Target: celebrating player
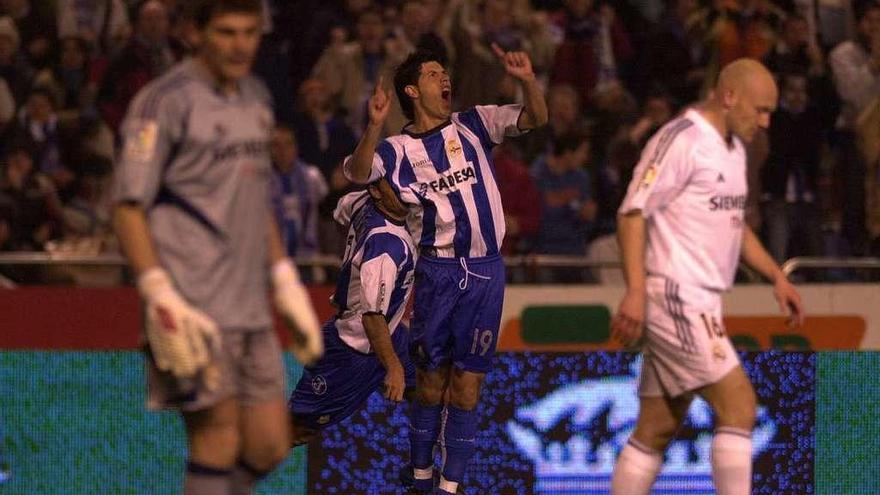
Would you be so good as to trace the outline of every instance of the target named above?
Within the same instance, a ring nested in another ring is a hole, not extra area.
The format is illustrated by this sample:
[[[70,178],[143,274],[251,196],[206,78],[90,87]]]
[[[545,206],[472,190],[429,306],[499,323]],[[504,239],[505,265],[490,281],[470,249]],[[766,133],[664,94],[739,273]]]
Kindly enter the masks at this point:
[[[751,433],[755,420],[757,398],[725,331],[722,320],[721,293],[731,288],[740,258],[774,283],[774,293],[782,311],[790,313],[792,324],[802,324],[803,312],[799,295],[744,221],[747,190],[745,142],[749,142],[759,129],[767,127],[779,95],[772,75],[758,62],[742,59],[725,66],[709,100],[665,125],[646,146],[619,212],[619,237],[628,288],[612,323],[613,335],[627,346],[643,339],[644,358],[639,387],[640,409],[636,429],[617,460],[612,481],[612,495],[647,495],[660,469],[664,451],[684,419],[694,395],[701,395],[716,412],[716,429],[711,449],[713,477],[718,495],[743,495],[751,493]]]
[[[191,3],[200,41],[199,53],[144,88],[132,103],[122,128],[123,146],[116,175],[114,225],[124,251],[137,277],[137,286],[146,306],[146,337],[148,344],[148,405],[153,408],[175,407],[182,412],[190,451],[183,489],[187,495],[248,494],[257,480],[274,468],[288,453],[288,425],[282,357],[265,294],[271,277],[277,310],[294,325],[294,354],[306,364],[319,358],[323,349],[318,321],[290,260],[286,258],[269,208],[268,183],[271,168],[269,146],[273,120],[265,87],[249,74],[262,32],[261,0],[199,0]]]
[[[378,388],[383,387],[385,398],[398,402],[403,399],[405,388],[415,386],[415,371],[409,358],[410,332],[401,322],[412,287],[416,255],[416,250],[405,224],[407,210],[384,179],[379,179],[365,191],[350,193],[341,199],[333,216],[341,225],[349,225],[346,250],[337,287],[333,301],[339,312],[322,327],[326,352],[314,366],[306,368],[290,399],[289,406],[292,413],[292,445],[297,446],[309,440],[316,432],[348,417]]]
[[[452,87],[442,58],[427,51],[416,51],[397,68],[394,78],[395,90],[405,115],[412,120],[400,135],[378,140],[390,106],[390,97],[378,83],[369,103],[369,124],[353,155],[345,163],[345,173],[353,182],[366,183],[384,176],[410,210],[409,227],[420,252],[416,273],[412,333],[417,374],[417,397],[411,408],[411,469],[402,473],[418,492],[433,491],[433,449],[439,434],[445,394],[449,394],[444,431],[445,460],[436,494],[455,494],[472,455],[478,420],[475,410],[484,376],[490,369],[499,329],[506,273],[499,252],[505,232],[505,221],[490,150],[504,139],[546,123],[547,107],[525,52],[505,52],[493,45],[508,74],[521,82],[525,105],[479,106],[452,114]]]

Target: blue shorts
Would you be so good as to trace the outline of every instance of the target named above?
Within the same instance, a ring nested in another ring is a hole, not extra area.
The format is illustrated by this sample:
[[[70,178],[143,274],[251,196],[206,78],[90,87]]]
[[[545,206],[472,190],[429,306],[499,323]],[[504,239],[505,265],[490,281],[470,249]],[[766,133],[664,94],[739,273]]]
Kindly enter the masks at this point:
[[[500,326],[505,284],[505,269],[501,255],[480,258],[437,258],[422,256],[418,261],[415,272],[414,313],[412,324],[413,360],[421,369],[432,370],[450,363],[463,370],[478,373],[487,373],[491,368]]]
[[[354,350],[341,340],[334,325],[335,319],[327,323],[322,327],[325,349],[324,355],[314,366],[305,368],[288,402],[289,409],[298,422],[315,429],[322,429],[341,421],[352,414],[366,402],[367,398],[383,384],[386,372],[376,354],[367,354]],[[415,369],[409,357],[410,338],[408,328],[401,323],[391,337],[394,349],[400,359],[405,371],[406,387],[415,387]]]

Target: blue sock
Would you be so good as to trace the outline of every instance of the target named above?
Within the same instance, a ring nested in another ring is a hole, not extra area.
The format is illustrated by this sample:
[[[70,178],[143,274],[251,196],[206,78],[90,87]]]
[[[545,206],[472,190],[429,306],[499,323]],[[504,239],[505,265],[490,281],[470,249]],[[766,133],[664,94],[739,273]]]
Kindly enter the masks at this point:
[[[410,416],[410,428],[411,462],[414,468],[421,469],[429,469],[433,464],[433,449],[438,437],[440,428],[440,420],[443,408],[443,404],[424,406],[415,401],[411,403]]]
[[[458,483],[462,482],[468,464],[473,454],[475,445],[475,436],[478,425],[478,417],[475,410],[463,410],[450,405],[447,409],[447,416],[443,434],[444,457],[445,461],[442,470],[441,487],[454,494]],[[455,486],[444,486],[444,481],[451,482]]]

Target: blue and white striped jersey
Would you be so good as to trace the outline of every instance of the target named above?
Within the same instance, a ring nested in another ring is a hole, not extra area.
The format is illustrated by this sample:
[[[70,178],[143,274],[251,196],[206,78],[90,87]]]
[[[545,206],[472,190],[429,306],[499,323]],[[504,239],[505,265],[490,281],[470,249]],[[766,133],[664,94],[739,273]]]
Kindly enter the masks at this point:
[[[490,150],[507,136],[520,135],[517,123],[523,108],[521,104],[500,106],[478,106],[462,112],[453,113],[450,120],[432,130],[417,134],[404,130],[403,134],[390,137],[382,141],[374,154],[370,182],[384,176],[392,186],[402,201],[410,207],[409,228],[420,249],[437,257],[479,257],[499,254],[505,233],[505,220]],[[345,167],[346,175],[351,179],[348,158]]]
[[[366,191],[347,195],[341,199],[333,216],[340,224],[349,224],[345,253],[333,302],[339,309],[335,324],[341,339],[355,350],[366,353],[371,352],[371,347],[362,324],[362,316],[366,313],[379,313],[385,315],[391,335],[396,331],[403,316],[413,284],[416,252],[412,239],[404,224],[393,221],[376,209]]]

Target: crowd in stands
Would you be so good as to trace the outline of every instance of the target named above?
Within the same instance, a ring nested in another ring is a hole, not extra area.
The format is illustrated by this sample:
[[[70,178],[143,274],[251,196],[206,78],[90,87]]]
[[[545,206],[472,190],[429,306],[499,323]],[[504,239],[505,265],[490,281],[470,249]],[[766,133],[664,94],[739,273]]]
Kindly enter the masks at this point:
[[[349,0],[265,0],[264,39],[255,69],[272,92],[278,124],[271,142],[277,175],[272,180],[273,204],[289,253],[301,259],[320,254],[339,254],[343,243],[330,215],[338,199],[352,188],[341,172],[341,161],[352,151],[366,123],[366,102],[381,76],[388,82],[394,67],[418,46],[441,50],[448,56],[455,107],[518,102],[518,87],[505,73],[489,46],[528,51],[548,99],[549,125],[495,148],[496,172],[507,215],[506,255],[566,255],[598,260],[616,258],[614,235],[617,209],[644,144],[658,128],[706,94],[723,65],[742,56],[761,59],[779,79],[780,102],[769,129],[749,145],[750,195],[746,217],[779,262],[793,256],[859,256],[880,254],[880,5],[874,0]],[[109,191],[120,124],[135,93],[191,51],[195,40],[183,10],[186,2],[175,0],[0,0],[0,251],[33,251],[73,244],[100,250],[115,250],[109,222]],[[610,278],[597,271],[543,270],[537,279],[550,282],[579,282]],[[384,132],[397,134],[406,122],[396,101]]]

